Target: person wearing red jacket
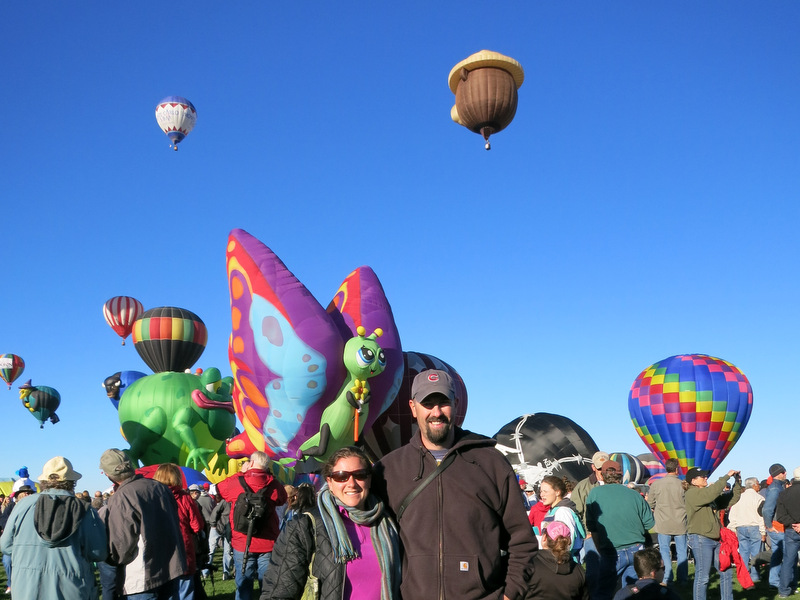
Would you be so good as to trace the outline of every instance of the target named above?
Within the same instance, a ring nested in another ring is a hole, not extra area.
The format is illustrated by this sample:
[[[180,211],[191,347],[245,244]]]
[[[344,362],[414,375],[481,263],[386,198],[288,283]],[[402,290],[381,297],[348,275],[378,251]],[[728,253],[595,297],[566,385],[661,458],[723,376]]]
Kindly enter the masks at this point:
[[[217,484],[217,489],[222,498],[231,503],[230,519],[232,534],[232,542],[234,557],[236,590],[236,600],[251,600],[254,580],[261,582],[268,567],[274,543],[280,531],[278,518],[275,508],[287,502],[287,495],[283,484],[273,477],[269,469],[269,458],[264,452],[256,451],[251,455],[250,460],[242,465],[241,472],[226,479]],[[255,493],[264,488],[269,488],[266,498],[271,504],[269,516],[258,530],[253,532],[246,565],[242,568],[247,538],[247,534],[236,531],[233,526],[234,509],[236,501],[244,490],[238,479],[242,478]]]
[[[180,600],[193,600],[195,592],[195,576],[197,569],[196,556],[195,535],[203,529],[205,524],[200,508],[183,487],[183,479],[179,466],[172,463],[165,463],[158,466],[152,478],[168,486],[176,501],[178,508],[178,518],[181,535],[186,554],[187,569],[178,581],[179,596]]]

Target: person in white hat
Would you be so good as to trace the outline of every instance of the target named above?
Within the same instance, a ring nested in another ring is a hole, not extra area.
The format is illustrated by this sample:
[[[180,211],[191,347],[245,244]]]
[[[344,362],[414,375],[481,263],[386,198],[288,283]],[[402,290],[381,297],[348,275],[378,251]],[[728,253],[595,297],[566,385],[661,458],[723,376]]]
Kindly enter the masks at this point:
[[[93,567],[93,562],[105,560],[107,553],[106,530],[96,511],[74,496],[75,482],[82,477],[62,455],[47,461],[39,478],[41,493],[28,495],[17,502],[0,540],[0,550],[13,558],[13,597],[26,599],[57,598],[68,600],[79,600],[98,597]]]

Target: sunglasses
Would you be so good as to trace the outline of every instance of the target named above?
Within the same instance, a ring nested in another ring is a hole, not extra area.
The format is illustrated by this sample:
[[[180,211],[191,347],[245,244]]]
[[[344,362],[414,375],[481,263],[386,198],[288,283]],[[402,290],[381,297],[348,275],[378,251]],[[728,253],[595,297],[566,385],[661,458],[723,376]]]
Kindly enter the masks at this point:
[[[368,469],[362,469],[354,471],[337,471],[330,474],[330,479],[338,483],[344,483],[348,482],[351,476],[356,480],[360,481],[364,481],[371,476],[371,471]]]

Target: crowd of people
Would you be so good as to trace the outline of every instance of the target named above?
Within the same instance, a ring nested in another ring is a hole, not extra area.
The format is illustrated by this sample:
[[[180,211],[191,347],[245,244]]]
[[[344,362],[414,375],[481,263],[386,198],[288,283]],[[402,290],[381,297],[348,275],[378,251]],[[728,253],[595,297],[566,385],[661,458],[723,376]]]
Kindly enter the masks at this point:
[[[447,372],[428,369],[414,378],[409,406],[419,428],[410,442],[374,463],[362,448],[351,446],[335,450],[322,466],[319,490],[307,483],[295,487],[281,484],[272,473],[267,454],[255,451],[238,473],[214,485],[185,485],[179,465],[160,464],[151,478],[140,476],[126,453],[112,448],[101,454],[100,468],[114,486],[108,494],[75,491],[81,476],[62,455],[45,463],[37,485],[26,476],[15,483],[13,498],[0,497],[0,544],[10,592],[15,600],[54,599],[110,599],[155,600],[202,600],[207,595],[202,581],[214,575],[214,554],[222,549],[222,579],[235,579],[237,600],[249,600],[257,591],[260,600],[376,600],[441,598],[476,600],[619,600],[652,598],[705,600],[712,570],[718,571],[721,600],[733,599],[733,573],[745,590],[763,581],[782,598],[796,593],[800,544],[800,466],[789,480],[782,464],[772,464],[765,482],[732,470],[710,483],[708,472],[692,467],[681,480],[678,460],[666,460],[666,475],[646,487],[623,483],[622,466],[602,451],[592,456],[590,476],[578,483],[550,475],[534,486],[520,480],[492,439],[454,426],[452,421],[458,401],[453,382]],[[694,577],[690,580],[689,561],[694,559]],[[95,584],[95,568],[99,572],[100,590]]]

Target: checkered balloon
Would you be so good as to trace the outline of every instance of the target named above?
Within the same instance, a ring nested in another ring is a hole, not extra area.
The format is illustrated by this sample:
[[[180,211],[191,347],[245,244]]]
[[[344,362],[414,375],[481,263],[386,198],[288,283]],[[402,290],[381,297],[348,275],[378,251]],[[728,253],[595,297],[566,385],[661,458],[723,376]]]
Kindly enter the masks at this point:
[[[692,467],[712,471],[723,461],[743,432],[751,415],[753,395],[751,386],[746,376],[734,365],[724,360],[701,354],[689,354],[670,357],[652,365],[640,373],[631,387],[628,403],[630,415],[637,432],[648,447],[662,462],[670,458],[677,458],[682,474]]]

